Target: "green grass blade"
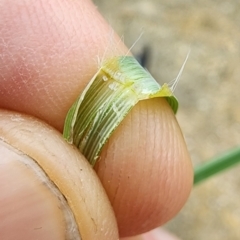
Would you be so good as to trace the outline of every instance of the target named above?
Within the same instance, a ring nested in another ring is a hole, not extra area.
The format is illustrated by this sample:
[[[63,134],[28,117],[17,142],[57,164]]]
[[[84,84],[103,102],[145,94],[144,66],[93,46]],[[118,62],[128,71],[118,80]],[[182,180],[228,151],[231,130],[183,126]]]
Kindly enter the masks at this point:
[[[113,132],[129,112],[139,101],[152,98],[161,97],[165,97],[170,105],[175,114],[178,108],[178,102],[173,93],[171,88],[166,84],[160,85],[132,56],[121,56],[106,60],[70,109],[65,120],[63,135],[68,142],[75,145],[91,164],[94,165],[99,157],[103,147]]]
[[[199,166],[197,166],[194,170],[194,184],[197,184],[206,179],[222,171],[235,165],[236,164],[240,163],[240,147],[237,147],[224,153],[218,157],[216,157]]]

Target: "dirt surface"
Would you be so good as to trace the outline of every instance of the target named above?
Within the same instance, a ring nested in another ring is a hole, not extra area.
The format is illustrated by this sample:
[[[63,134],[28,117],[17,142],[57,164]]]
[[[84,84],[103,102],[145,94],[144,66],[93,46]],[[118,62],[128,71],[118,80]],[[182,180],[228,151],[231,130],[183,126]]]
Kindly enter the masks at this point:
[[[225,1],[221,0],[206,1],[172,0],[168,1],[146,0],[131,1],[125,0],[94,0],[99,10],[120,36],[124,36],[124,40],[127,46],[131,46],[143,31],[143,35],[132,51],[138,54],[144,47],[148,47],[150,54],[148,69],[160,83],[169,82],[175,78],[190,48],[191,50],[190,56],[175,93],[179,100],[180,106],[177,116],[188,146],[194,166],[239,144],[240,140],[240,51],[240,2],[236,0]],[[185,240],[203,240],[207,239],[216,240],[236,240],[240,238],[240,165],[236,167],[210,179],[194,188],[188,202],[176,218],[164,226],[180,237]]]

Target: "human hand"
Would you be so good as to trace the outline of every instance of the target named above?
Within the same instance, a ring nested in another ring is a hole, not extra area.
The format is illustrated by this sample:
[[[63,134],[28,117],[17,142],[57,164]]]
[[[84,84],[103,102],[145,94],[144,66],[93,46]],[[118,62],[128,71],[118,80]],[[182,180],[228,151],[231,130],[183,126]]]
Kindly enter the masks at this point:
[[[88,0],[68,1],[61,0],[11,1],[3,0],[0,7],[0,107],[6,109],[23,113],[39,118],[58,130],[62,131],[66,112],[97,70],[97,56],[103,56],[109,43],[109,39],[118,46],[114,51],[108,51],[106,57],[117,55],[124,55],[127,51],[116,35],[112,35],[109,27],[96,10],[95,6]],[[43,170],[52,176],[51,181],[62,191],[66,191],[65,196],[71,210],[79,195],[79,211],[89,211],[89,216],[82,219],[80,232],[83,231],[83,239],[106,239],[101,231],[102,222],[106,220],[109,234],[107,239],[116,239],[117,232],[110,206],[103,190],[95,174],[82,156],[73,148],[63,141],[60,135],[48,127],[28,117],[3,111],[0,118],[1,161],[0,166],[1,193],[0,198],[0,239],[66,239],[65,219],[58,201],[41,182],[39,176],[15,156],[16,148],[32,158],[41,158]],[[189,194],[192,183],[192,168],[184,140],[174,115],[164,99],[153,99],[138,103],[110,138],[101,155],[101,160],[95,169],[113,207],[118,224],[118,229],[121,237],[139,234],[152,229],[171,219],[181,209]],[[98,222],[91,222],[91,213],[98,218]],[[90,234],[97,229],[99,235]],[[75,170],[82,168],[81,174]],[[13,150],[6,145],[12,144]],[[66,167],[69,171],[64,174]],[[66,188],[59,188],[58,184]]]

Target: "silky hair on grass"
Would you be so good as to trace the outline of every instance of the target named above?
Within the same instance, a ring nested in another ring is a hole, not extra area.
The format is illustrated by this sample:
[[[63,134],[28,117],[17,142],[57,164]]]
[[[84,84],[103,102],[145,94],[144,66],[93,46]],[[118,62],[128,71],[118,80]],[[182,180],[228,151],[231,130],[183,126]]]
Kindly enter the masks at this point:
[[[103,147],[114,131],[129,112],[139,101],[152,98],[165,97],[175,114],[178,108],[178,102],[173,93],[179,80],[189,55],[189,52],[184,62],[176,79],[168,84],[166,82],[161,86],[151,75],[147,70],[142,67],[134,57],[129,55],[132,48],[140,38],[142,33],[127,53],[123,56],[114,56],[114,51],[116,51],[119,43],[110,46],[111,52],[112,57],[108,57],[109,53],[107,47],[102,58],[98,57],[99,68],[97,72],[72,106],[68,112],[65,122],[63,135],[67,142],[75,145],[86,158],[93,167],[99,157]],[[110,39],[112,39],[114,33],[112,30]],[[111,40],[109,43],[114,44]]]

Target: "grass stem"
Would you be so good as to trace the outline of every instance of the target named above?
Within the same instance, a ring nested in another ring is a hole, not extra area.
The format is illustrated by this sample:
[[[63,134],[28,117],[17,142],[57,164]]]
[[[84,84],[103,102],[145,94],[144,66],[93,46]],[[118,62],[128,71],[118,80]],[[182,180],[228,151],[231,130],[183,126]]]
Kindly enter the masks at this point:
[[[201,165],[197,166],[194,170],[194,183],[195,185],[217,173],[227,169],[228,168],[233,166],[238,163],[240,163],[240,147],[236,147],[236,148],[230,150],[217,157],[213,158],[206,162]]]

